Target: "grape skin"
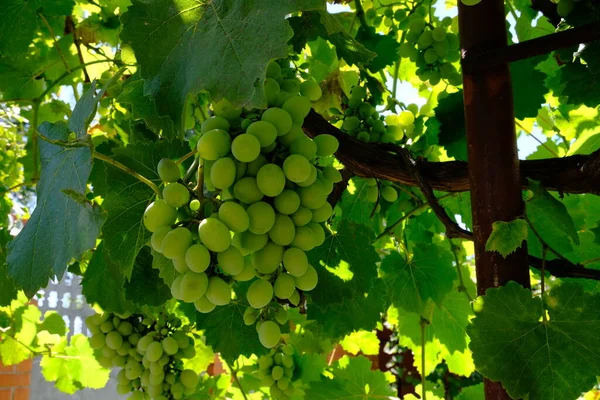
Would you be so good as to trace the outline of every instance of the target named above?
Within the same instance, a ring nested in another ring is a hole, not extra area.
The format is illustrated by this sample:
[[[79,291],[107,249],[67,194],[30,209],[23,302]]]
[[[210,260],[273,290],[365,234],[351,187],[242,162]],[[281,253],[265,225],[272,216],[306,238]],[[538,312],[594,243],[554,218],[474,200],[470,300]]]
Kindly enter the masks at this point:
[[[257,174],[256,181],[259,189],[265,196],[274,197],[280,194],[283,190],[285,186],[285,175],[282,169],[277,164],[266,164],[261,167]]]
[[[182,279],[180,283],[180,294],[181,298],[184,302],[191,303],[197,300],[205,294],[207,290],[209,282],[207,275],[204,273],[197,273],[189,271],[184,274]]]
[[[315,288],[318,282],[318,275],[314,267],[313,268],[310,264],[305,274],[299,277],[295,277],[295,283],[297,288],[304,291],[309,291]]]
[[[303,156],[298,154],[292,154],[286,158],[283,164],[283,169],[286,177],[291,181],[296,183],[305,181],[310,177],[311,173],[311,165],[307,159]]]
[[[253,204],[248,207],[247,211],[249,218],[249,231],[255,234],[263,234],[268,232],[273,226],[275,222],[275,212],[271,206],[267,203],[261,201]]]
[[[236,275],[242,272],[244,265],[244,259],[240,252],[236,247],[230,246],[227,250],[218,253],[217,256],[218,263],[222,270],[229,275]]]
[[[279,195],[274,198],[274,205],[276,210],[281,214],[290,215],[297,211],[300,206],[300,198],[296,192],[292,190],[288,189],[284,189]]]
[[[280,136],[284,135],[290,131],[293,123],[292,118],[288,112],[280,108],[276,107],[271,107],[263,112],[260,120],[269,122],[274,125],[277,131],[277,135]]]
[[[181,173],[178,165],[173,161],[166,158],[162,158],[159,162],[157,166],[157,171],[161,179],[165,182],[176,182],[181,177]]]
[[[267,348],[271,348],[277,345],[279,341],[281,333],[279,326],[275,322],[271,321],[264,321],[260,326],[258,330],[259,339],[262,345]]]
[[[186,264],[191,271],[198,273],[204,272],[210,264],[210,254],[207,248],[200,244],[194,244],[188,248],[185,255]]]
[[[337,139],[333,136],[328,134],[317,135],[313,140],[317,146],[317,156],[322,157],[326,157],[332,155],[337,151],[339,147],[339,143]]]
[[[149,205],[144,212],[143,221],[144,225],[150,232],[154,232],[162,227],[172,225],[176,221],[177,215],[177,211],[163,200],[161,199],[157,199]]]
[[[197,151],[201,158],[214,161],[226,155],[230,150],[231,140],[229,135],[226,131],[219,129],[214,129],[209,131],[208,131],[201,136],[197,144]]]
[[[256,270],[262,274],[270,274],[276,271],[283,259],[283,255],[284,251],[282,246],[277,245],[273,242],[269,242],[260,250],[252,253],[251,258],[252,264]]]
[[[164,187],[162,194],[164,201],[172,207],[177,208],[181,207],[188,203],[190,199],[190,194],[187,188],[183,185],[179,183],[170,183]]]
[[[197,311],[203,313],[209,313],[215,309],[216,305],[209,301],[205,295],[200,298],[194,302],[194,305]]]
[[[200,239],[206,248],[214,252],[220,252],[225,250],[231,245],[231,237],[229,229],[219,220],[213,217],[209,217],[202,221],[199,226],[199,233]]]
[[[247,293],[247,299],[251,307],[255,309],[260,309],[268,305],[272,299],[274,294],[273,290],[273,286],[267,281],[262,279],[258,279],[253,282],[248,288]]]
[[[264,196],[258,187],[256,179],[252,177],[248,176],[241,179],[235,183],[233,191],[236,198],[242,202],[248,204],[252,204],[261,200]]]
[[[191,232],[187,228],[179,227],[166,234],[162,242],[162,252],[164,256],[172,260],[184,258],[187,250],[191,245],[193,240]]]
[[[228,284],[219,277],[213,276],[209,280],[208,288],[206,292],[206,296],[209,301],[217,306],[221,306],[229,304],[231,300],[231,289]]]
[[[297,248],[292,247],[285,250],[283,257],[283,262],[284,266],[290,275],[297,277],[299,277],[305,274],[308,268],[308,258],[305,253],[305,252]]]
[[[285,215],[277,213],[275,217],[275,221],[272,228],[269,230],[268,234],[271,241],[278,245],[282,246],[286,246],[292,243],[295,236],[295,226],[291,218]]]
[[[243,232],[248,229],[250,224],[250,220],[247,212],[240,204],[233,202],[229,201],[224,203],[219,207],[218,214],[219,220],[225,224],[231,231],[236,232]]]
[[[259,141],[255,136],[248,134],[241,134],[234,139],[232,143],[231,148],[232,153],[236,159],[242,162],[250,162],[255,160],[259,156],[260,152],[261,145]]]
[[[210,175],[212,183],[216,188],[221,189],[226,189],[230,187],[234,183],[236,176],[237,169],[234,161],[231,158],[226,157],[218,159],[211,167]]]
[[[274,284],[274,293],[278,298],[283,299],[288,299],[293,293],[295,289],[295,280],[292,276],[285,273],[281,273],[277,278]]]
[[[258,140],[260,147],[264,148],[269,146],[274,143],[277,137],[277,130],[275,126],[270,122],[266,121],[256,121],[249,125],[246,131],[246,134],[252,135]]]

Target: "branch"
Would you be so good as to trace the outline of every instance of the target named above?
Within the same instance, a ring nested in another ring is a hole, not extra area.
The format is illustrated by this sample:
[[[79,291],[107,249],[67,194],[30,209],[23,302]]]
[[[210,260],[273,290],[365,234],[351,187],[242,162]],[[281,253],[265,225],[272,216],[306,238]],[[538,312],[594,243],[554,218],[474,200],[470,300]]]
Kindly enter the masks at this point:
[[[544,266],[543,259],[529,255],[528,259],[529,265],[534,268],[541,271],[542,267],[552,275],[558,278],[580,278],[585,279],[600,280],[600,270],[588,268],[586,268],[578,264],[574,264],[567,260],[560,259],[546,260]]]
[[[538,38],[529,40],[505,47],[489,50],[484,49],[482,52],[468,52],[464,54],[462,62],[463,70],[470,73],[486,71],[496,66],[540,55],[546,54],[559,49],[586,43],[600,39],[600,23],[596,22],[560,32],[555,33]]]
[[[85,63],[81,49],[79,39],[74,22],[72,16],[68,15],[65,20],[65,33],[73,32],[73,39],[78,55],[80,63],[83,67],[84,78],[84,82],[88,83],[91,82],[89,75],[85,67]]]
[[[340,172],[342,176],[342,180],[334,185],[334,189],[329,195],[327,200],[333,208],[337,204],[347,187],[349,182],[353,175],[351,172],[346,169],[342,169]]]
[[[141,175],[132,169],[115,160],[110,157],[98,152],[93,151],[92,157],[105,162],[121,170],[137,179],[141,182],[145,184],[149,187],[156,193],[158,197],[162,197],[161,192],[157,185],[145,177]]]
[[[408,186],[418,186],[416,180],[405,167],[401,155],[390,153],[385,144],[364,143],[346,134],[331,124],[312,109],[304,122],[303,129],[310,138],[322,134],[329,134],[337,138],[340,144],[336,157],[341,161],[350,172],[357,176],[377,178],[399,183]],[[527,178],[540,181],[546,189],[566,193],[590,193],[600,195],[600,150],[588,155],[577,155],[561,158],[521,161],[520,166],[522,187],[527,188]],[[462,192],[470,190],[468,175],[468,163],[459,161],[441,162],[420,161],[419,172],[425,182],[434,190],[449,192]]]

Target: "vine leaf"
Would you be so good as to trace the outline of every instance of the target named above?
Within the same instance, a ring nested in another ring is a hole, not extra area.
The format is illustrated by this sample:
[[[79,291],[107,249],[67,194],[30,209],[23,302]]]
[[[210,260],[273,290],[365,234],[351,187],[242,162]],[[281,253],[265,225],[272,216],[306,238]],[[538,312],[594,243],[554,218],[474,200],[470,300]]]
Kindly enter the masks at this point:
[[[390,298],[393,304],[408,311],[423,314],[428,305],[428,301],[432,300],[435,304],[440,305],[446,296],[453,288],[453,282],[457,277],[456,271],[452,265],[453,257],[449,251],[439,246],[432,244],[418,244],[414,247],[412,259],[406,260],[397,252],[393,252],[384,258],[381,264],[381,270],[384,274],[384,279],[388,286]]]
[[[176,270],[172,261],[164,256],[162,253],[159,253],[152,249],[152,254],[153,260],[152,267],[159,271],[159,276],[164,282],[164,283],[170,287],[172,283],[179,274]]]
[[[216,0],[208,1],[186,0],[161,0],[150,2],[136,0],[122,17],[123,27],[121,40],[132,49],[141,68],[145,84],[144,93],[154,95],[160,115],[170,115],[176,125],[180,126],[183,107],[188,94],[205,90],[209,91],[214,101],[226,97],[232,103],[252,108],[266,105],[263,84],[266,68],[271,59],[287,57],[287,41],[292,37],[292,31],[285,19],[286,15],[297,11],[324,8],[323,0],[281,0],[251,1]]]
[[[537,181],[529,180],[529,187],[533,193],[533,197],[527,201],[526,206],[528,218],[532,225],[548,245],[555,250],[562,254],[572,251],[574,245],[579,246],[579,238],[573,221],[567,210],[566,206],[554,197]]]
[[[535,68],[538,63],[543,60],[543,57],[537,57],[518,61],[510,64],[511,77],[513,77],[512,81],[515,117],[519,119],[534,118],[538,116],[538,111],[545,102],[545,96],[548,92],[544,82],[546,75]]]
[[[0,358],[4,365],[13,365],[18,364],[31,357],[31,352],[23,344],[31,347],[37,335],[37,324],[41,316],[41,312],[39,308],[33,305],[23,305],[20,296],[19,299],[12,302],[11,306],[19,304],[20,306],[12,312],[12,316],[14,323],[15,331],[9,331],[10,336],[3,336],[0,345]]]
[[[356,35],[356,39],[369,50],[375,53],[376,57],[371,61],[369,62],[368,67],[371,72],[376,72],[382,70],[387,66],[392,65],[397,59],[397,52],[400,45],[397,41],[395,34],[384,35],[377,33],[373,27],[365,27],[361,25]]]
[[[307,398],[318,400],[341,399],[348,399],[355,398],[365,400],[373,400],[391,397],[395,394],[388,384],[385,375],[380,371],[371,371],[371,362],[363,356],[350,358],[344,357],[339,360],[334,369],[333,374],[336,379],[322,378],[320,381],[311,383],[309,388],[306,390]]]
[[[467,343],[466,328],[472,315],[472,309],[470,303],[464,294],[455,289],[446,295],[443,302],[434,308],[431,320],[431,328],[435,337],[439,339],[441,344],[445,345],[450,353],[457,352],[464,352],[467,348]]]
[[[505,258],[510,254],[514,252],[517,248],[521,247],[523,241],[527,240],[528,232],[528,225],[526,221],[522,219],[516,219],[508,222],[499,221],[493,222],[493,230],[486,243],[486,251],[496,251],[502,255]]]
[[[319,381],[321,378],[321,374],[327,366],[327,361],[323,354],[309,353],[305,353],[295,359],[296,363],[296,367],[299,371],[298,376],[303,382],[308,384],[312,382]]]
[[[596,376],[600,375],[600,350],[597,345],[597,333],[600,328],[600,295],[585,294],[581,285],[569,282],[553,288],[546,299],[548,322],[542,320],[544,309],[541,298],[531,296],[531,292],[514,282],[509,282],[505,287],[489,289],[485,295],[477,299],[474,305],[475,317],[468,328],[474,360],[478,371],[493,381],[500,381],[512,398],[547,399],[574,399],[590,389],[597,383]]]
[[[37,73],[34,66],[30,65],[19,65],[14,61],[10,61],[3,59],[0,63],[0,86],[2,90],[0,95],[3,100],[26,99],[34,99],[43,93],[45,87],[44,80],[40,79],[36,79]]]
[[[570,104],[583,104],[594,109],[600,102],[600,98],[597,92],[594,88],[598,86],[600,78],[600,46],[596,43],[590,43],[579,55],[581,59],[587,64],[583,64],[578,60],[568,64],[561,68],[561,83],[564,87],[562,94],[568,96]]]
[[[137,255],[130,281],[124,283],[125,297],[137,305],[160,306],[172,298],[170,289],[159,275],[159,271],[153,268],[153,260],[150,247],[144,246]]]
[[[438,105],[435,109],[435,118],[440,122],[438,137],[438,143],[446,149],[448,156],[460,161],[467,161],[466,129],[465,124],[465,119],[463,114],[464,106],[463,93],[461,89],[460,91],[448,95],[441,99]],[[427,122],[428,126],[434,122]]]
[[[363,225],[344,219],[340,223],[335,233],[330,233],[323,244],[308,253],[309,262],[314,266],[318,273],[319,283],[315,289],[308,293],[312,301],[308,310],[309,319],[336,321],[325,325],[324,329],[333,337],[343,336],[355,330],[362,329],[371,330],[379,320],[379,313],[384,311],[384,301],[383,296],[377,295],[386,291],[382,280],[377,277],[376,263],[380,258],[370,243],[374,238],[373,231]]]
[[[463,388],[462,389],[459,394],[456,398],[458,400],[479,400],[485,398],[483,382],[479,384]]]
[[[41,141],[40,146],[41,163],[42,167],[40,180],[37,186],[37,205],[30,219],[18,236],[8,246],[8,272],[18,286],[22,287],[26,294],[31,297],[39,288],[43,287],[52,276],[62,276],[72,258],[78,259],[85,251],[95,246],[95,242],[106,216],[101,208],[86,201],[82,201],[92,166],[91,152],[88,147],[62,147]],[[44,123],[38,129],[41,134],[53,140],[67,141],[70,131],[64,122],[54,124]],[[72,196],[77,194],[77,199]]]

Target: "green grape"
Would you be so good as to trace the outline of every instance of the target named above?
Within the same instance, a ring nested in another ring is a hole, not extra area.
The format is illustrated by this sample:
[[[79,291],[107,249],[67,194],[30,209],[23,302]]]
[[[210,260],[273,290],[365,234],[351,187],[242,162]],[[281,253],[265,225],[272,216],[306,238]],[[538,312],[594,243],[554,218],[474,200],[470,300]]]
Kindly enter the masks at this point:
[[[314,137],[314,142],[317,146],[317,156],[322,157],[326,157],[332,155],[337,151],[339,147],[339,143],[338,139],[331,135],[327,134],[322,134]]]
[[[229,285],[219,277],[213,276],[209,280],[208,288],[206,292],[206,296],[209,301],[217,306],[221,306],[229,304],[231,300],[231,289]]]
[[[364,132],[360,132],[357,136],[357,139],[363,142],[367,143],[370,141],[370,137],[368,133],[363,131]]]
[[[441,65],[440,70],[441,75],[442,79],[448,79],[453,75],[457,73],[456,69],[453,64],[449,63],[450,62],[446,62]]]
[[[182,300],[181,293],[181,280],[183,279],[183,275],[181,275],[176,277],[173,281],[170,286],[170,290],[172,297],[178,300]]]
[[[162,243],[165,236],[172,230],[170,226],[164,226],[160,228],[159,228],[152,234],[151,239],[151,245],[154,250],[160,253],[162,253]]]
[[[244,208],[237,203],[233,202],[225,202],[219,207],[218,214],[219,220],[225,224],[231,231],[236,232],[243,232],[247,230],[249,226],[249,218],[248,214]]]
[[[243,282],[248,281],[252,279],[256,276],[254,267],[253,266],[250,258],[245,258],[244,262],[244,266],[242,270],[239,274],[233,276],[233,278],[237,281]]]
[[[161,395],[163,393],[163,389],[162,385],[149,385],[147,389],[147,393],[151,396],[150,397],[154,399]]]
[[[275,221],[272,228],[268,231],[269,238],[276,244],[282,246],[286,246],[292,243],[295,235],[295,226],[291,218],[286,215],[281,214],[277,213],[275,217]]]
[[[365,87],[359,86],[353,86],[351,90],[351,97],[354,98],[362,99],[366,97],[367,95],[367,91]]]
[[[342,181],[342,174],[335,168],[331,166],[325,166],[327,167],[323,167],[322,171],[325,178],[334,183],[337,183]]]
[[[139,340],[139,341],[137,345],[137,349],[140,354],[145,354],[149,345],[153,342],[153,337],[149,334],[144,336]]]
[[[310,101],[307,97],[303,96],[292,96],[283,103],[282,109],[288,112],[292,118],[293,123],[302,124],[305,118],[310,111],[312,106]]]
[[[282,367],[277,365],[278,366],[273,367],[272,371],[272,375],[273,379],[277,381],[283,378],[284,374],[284,371]]]
[[[259,189],[265,196],[274,197],[280,194],[283,190],[285,186],[285,175],[282,169],[277,164],[266,164],[259,169],[256,180]]]
[[[457,35],[453,33],[448,33],[446,38],[448,42],[448,45],[449,51],[456,51],[460,49],[460,41]]]
[[[362,102],[360,106],[359,107],[359,114],[361,118],[365,119],[367,118],[373,113],[374,109],[372,105],[370,103],[366,102]]]
[[[274,314],[275,319],[280,325],[284,325],[288,320],[289,319],[287,310],[283,307],[282,306],[278,306]]]
[[[296,234],[293,241],[291,245],[292,247],[296,247],[304,251],[309,251],[313,249],[317,244],[316,239],[311,229],[306,226],[298,226],[296,229]]]
[[[134,391],[130,397],[128,397],[128,400],[146,400],[144,395],[143,392],[139,391]]]
[[[302,182],[298,182],[297,185],[301,187],[306,187],[311,185],[316,181],[318,174],[318,172],[315,166],[311,164],[311,173],[308,179]]]
[[[277,384],[273,384],[275,385],[270,386],[270,394],[273,399],[284,400],[289,400],[286,396],[283,391],[282,391],[278,388]]]
[[[135,332],[128,336],[128,342],[133,346],[137,346],[138,343],[141,338],[141,336],[139,333]]]
[[[264,321],[258,329],[259,340],[264,347],[269,348],[276,346],[279,341],[281,334],[280,328],[275,322],[271,321]]]
[[[165,377],[164,373],[165,372],[161,370],[154,374],[152,372],[149,378],[149,384],[152,385],[161,385],[163,382]]]
[[[209,313],[215,309],[216,305],[209,301],[206,296],[202,296],[202,297],[195,301],[194,305],[197,311],[201,313]]]
[[[293,345],[288,343],[283,346],[282,347],[282,352],[285,354],[283,355],[291,356],[294,354],[295,350]]]
[[[203,165],[204,169],[204,182],[206,186],[206,188],[210,191],[215,191],[216,189],[212,183],[211,179],[210,178],[210,171],[214,162],[215,161],[206,160],[202,160]]]
[[[218,253],[217,256],[218,263],[222,270],[229,275],[236,275],[242,272],[244,265],[244,259],[242,255],[238,249],[232,246],[230,246],[227,250]]]
[[[253,204],[248,207],[247,211],[249,218],[249,231],[256,234],[263,234],[268,232],[273,226],[275,222],[275,213],[272,207],[267,203],[261,201]]]
[[[283,257],[283,264],[286,269],[291,276],[297,277],[301,276],[305,274],[308,268],[308,259],[304,251],[297,248],[292,247],[285,250]]]
[[[300,302],[300,296],[298,291],[296,290],[288,300],[292,305],[297,306]]]
[[[434,41],[441,42],[445,40],[447,32],[445,27],[441,27],[439,26],[432,30],[432,37]]]
[[[181,298],[184,302],[191,303],[197,300],[205,294],[207,290],[209,281],[207,275],[204,273],[197,273],[189,271],[184,274],[182,279],[180,283],[180,293]]]
[[[122,346],[123,342],[123,338],[120,333],[116,331],[112,331],[107,334],[105,339],[106,341],[106,345],[111,349],[116,350],[120,348]]]
[[[231,237],[230,232],[226,225],[214,217],[209,217],[202,221],[199,226],[199,235],[202,242],[207,249],[214,252],[220,252],[225,250],[231,245]]]
[[[94,349],[99,349],[103,348],[106,342],[106,338],[104,334],[102,332],[98,332],[98,333],[92,335],[90,339],[90,346]]]
[[[359,128],[360,124],[360,120],[358,117],[354,116],[350,116],[346,118],[345,119],[342,125],[342,128],[344,131],[351,132]]]
[[[467,6],[473,6],[478,4],[482,1],[480,0],[461,0],[461,2]]]
[[[207,248],[200,244],[194,244],[187,249],[185,256],[186,263],[188,267],[192,272],[199,273],[203,272],[207,269],[210,264],[210,254]]]
[[[162,252],[164,256],[172,260],[177,259],[184,258],[187,250],[191,245],[193,240],[191,232],[186,228],[182,227],[178,227],[166,234],[162,242]]]
[[[398,193],[397,192],[394,188],[390,186],[387,186],[382,189],[381,194],[384,199],[389,202],[394,202],[396,201],[398,197]]]
[[[290,131],[292,127],[292,118],[288,112],[280,108],[276,107],[271,107],[263,112],[260,120],[269,122],[274,125],[277,131],[277,135],[280,136],[284,135]]]
[[[282,299],[286,299],[290,297],[295,289],[295,282],[294,277],[285,273],[280,273],[274,283],[274,293],[278,298]]]
[[[175,182],[181,178],[181,172],[179,168],[178,164],[171,160],[166,158],[162,158],[159,162],[157,166],[157,171],[161,179],[165,182]]]
[[[157,199],[149,205],[144,212],[143,221],[145,227],[151,232],[156,232],[159,228],[171,225],[176,221],[177,215],[177,211],[163,200],[161,199]]]
[[[103,333],[107,333],[112,331],[114,328],[114,327],[111,321],[105,321],[100,325],[100,329]]]
[[[190,270],[189,269],[185,260],[185,258],[180,258],[182,259],[176,259],[172,260],[175,270],[180,273],[183,274]]]
[[[236,181],[240,179],[244,176],[245,176],[247,168],[247,163],[239,161],[236,161],[236,175],[235,179]]]
[[[300,89],[300,83],[298,79],[294,78],[292,79],[286,79],[282,82],[281,87],[282,90],[293,94],[298,93]]]
[[[230,125],[228,121],[224,118],[217,116],[211,116],[202,122],[201,129],[201,133],[205,133],[211,130],[215,129],[219,129],[225,131],[229,131]]]
[[[284,189],[279,195],[274,198],[274,206],[276,210],[280,213],[288,215],[292,214],[297,211],[300,206],[300,198],[296,192],[292,190],[288,189]],[[285,170],[285,163],[284,168]]]
[[[348,105],[349,109],[345,111],[349,112],[348,113],[347,115],[351,115],[354,111],[352,111],[358,109],[362,102],[362,99],[356,98],[350,98],[348,101]]]
[[[266,121],[256,121],[249,125],[246,131],[246,134],[249,134],[255,137],[259,141],[260,147],[265,147],[269,146],[274,143],[278,135],[278,131],[274,124],[270,122]]]
[[[417,45],[420,50],[423,50],[429,47],[433,44],[433,36],[432,31],[428,30],[426,30],[420,35],[418,40],[417,41]]]
[[[172,355],[176,354],[179,349],[179,347],[177,341],[172,337],[167,337],[163,339],[162,344],[163,349],[165,354]]]
[[[284,377],[277,381],[277,387],[281,390],[286,390],[289,386],[290,385],[290,381],[288,378]]]
[[[316,247],[322,245],[325,241],[325,232],[321,224],[315,222],[310,222],[307,226],[312,232],[316,243]]]
[[[303,226],[307,224],[311,221],[312,217],[312,211],[309,209],[305,207],[299,207],[298,210],[291,215],[292,220],[296,226]]]
[[[216,160],[226,155],[230,150],[231,140],[229,135],[226,131],[219,129],[215,129],[208,131],[201,136],[197,144],[198,155],[205,160]]]
[[[331,206],[328,202],[324,202],[326,203],[321,207],[312,211],[312,217],[311,221],[319,223],[321,222],[325,222],[331,215],[333,211],[333,210]]]
[[[122,321],[117,330],[120,334],[127,337],[128,336],[133,332],[133,327],[131,323],[127,321]]]
[[[151,362],[155,362],[159,360],[163,354],[163,350],[162,346],[160,342],[153,341],[148,347],[146,351],[145,357]]]
[[[316,101],[320,99],[322,94],[321,88],[317,82],[313,78],[305,81],[300,84],[300,93],[311,101]]]
[[[131,384],[127,383],[128,384],[117,384],[116,387],[116,391],[119,395],[123,395],[128,394],[131,390],[132,389]]]
[[[230,187],[234,183],[237,169],[234,160],[228,157],[224,157],[214,162],[211,168],[210,175],[211,181],[214,186],[219,189],[226,189]]]
[[[181,373],[179,377],[181,384],[187,388],[196,388],[197,385],[199,381],[199,377],[198,376],[193,370],[189,369],[184,369]]]
[[[310,177],[311,173],[311,165],[307,159],[303,156],[299,154],[292,154],[286,158],[283,164],[283,170],[287,179],[293,182],[302,182],[306,180]]]
[[[263,248],[251,254],[251,260],[252,264],[257,271],[262,274],[270,274],[276,271],[283,259],[283,254],[284,252],[283,247],[272,242],[268,242]]]
[[[272,357],[263,355],[262,357],[261,355],[258,361],[259,368],[262,370],[265,370],[269,368],[273,365],[273,359]]]
[[[270,145],[266,147],[261,149],[261,153],[267,154],[271,152],[276,148],[277,144],[276,142],[275,142]]]
[[[434,43],[433,48],[439,58],[440,59],[445,58],[448,52],[448,45],[447,41],[442,41],[444,42],[438,42]]]
[[[248,204],[252,204],[261,200],[264,196],[260,190],[257,184],[256,178],[249,176],[243,178],[236,182],[233,189],[234,195],[237,199],[244,203]]]
[[[178,343],[178,347],[181,349],[186,349],[190,343],[190,337],[188,337],[185,333],[184,331],[178,330],[173,333],[173,337]]]
[[[295,277],[295,284],[298,289],[305,291],[309,291],[315,288],[318,282],[318,275],[314,267],[313,268],[310,264],[305,274],[299,277]]]
[[[462,75],[459,73],[455,73],[457,74],[454,74],[449,78],[448,79],[449,84],[455,86],[460,86],[462,83]]]
[[[272,61],[268,64],[266,72],[266,76],[274,79],[278,79],[281,75],[281,68],[277,62],[276,61]]]
[[[233,106],[227,99],[223,99],[213,104],[213,110],[215,115],[222,117],[228,120],[239,118],[243,109]]]
[[[246,133],[238,136],[234,139],[231,145],[231,150],[233,154],[236,159],[242,162],[250,162],[256,159],[259,155],[261,146],[259,141],[257,137]]]
[[[278,83],[275,79],[271,78],[266,78],[264,84],[264,88],[265,96],[267,100],[267,104],[270,106],[276,104],[278,100],[278,96],[280,92],[280,87]]]
[[[183,185],[179,183],[172,183],[165,186],[162,193],[164,199],[166,203],[172,207],[178,208],[188,203],[190,198],[190,194],[187,188]]]
[[[408,111],[404,111],[399,114],[398,119],[398,123],[404,127],[409,126],[414,124],[415,120],[414,114],[412,112]]]
[[[257,310],[252,307],[247,307],[243,315],[243,320],[245,325],[249,326],[252,325],[256,322],[258,315],[258,310]]]
[[[327,200],[327,196],[325,192],[321,183],[316,180],[313,184],[307,187],[302,187],[298,189],[298,193],[301,201],[301,205],[312,210],[317,209],[323,206]]]
[[[286,134],[282,136],[279,136],[277,140],[282,144],[287,147],[290,147],[293,142],[299,138],[303,137],[304,136],[304,132],[300,124],[293,124],[293,125],[290,131]]]
[[[429,64],[433,64],[434,63],[438,60],[438,56],[434,49],[432,48],[430,48],[426,50],[424,54],[425,61]]]
[[[249,231],[241,233],[240,241],[242,248],[248,250],[249,253],[255,252],[265,247],[268,241],[268,234],[255,234]]]
[[[413,18],[410,25],[410,30],[419,33],[423,31],[426,25],[425,19],[421,18]]]

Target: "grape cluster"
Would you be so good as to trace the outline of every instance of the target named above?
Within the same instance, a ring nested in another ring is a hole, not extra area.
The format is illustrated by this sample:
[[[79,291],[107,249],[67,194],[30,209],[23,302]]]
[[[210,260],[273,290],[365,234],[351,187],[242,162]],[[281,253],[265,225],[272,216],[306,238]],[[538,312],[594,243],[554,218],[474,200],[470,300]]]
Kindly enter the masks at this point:
[[[326,200],[335,183],[342,180],[340,172],[332,166],[319,167],[318,162],[332,156],[338,147],[338,141],[332,135],[321,135],[312,140],[304,135],[301,126],[311,107],[311,101],[319,98],[322,92],[316,82],[309,80],[302,82],[275,61],[267,69],[265,92],[270,107],[265,110],[241,110],[225,100],[213,103],[213,115],[202,123],[196,148],[203,174],[198,182],[205,185],[209,195],[197,199],[195,193],[182,183],[180,167],[172,160],[164,159],[158,163],[158,174],[165,183],[161,197],[149,205],[144,214],[144,225],[152,233],[151,244],[154,250],[171,260],[179,274],[171,285],[172,296],[177,299],[194,304],[198,312],[207,313],[230,302],[232,297],[231,284],[237,281],[251,281],[246,296],[250,306],[244,318],[249,325],[256,322],[260,341],[267,349],[276,346],[280,336],[279,324],[287,322],[287,307],[300,304],[300,291],[310,291],[317,285],[317,271],[308,262],[306,252],[325,242],[325,232],[322,225],[332,214],[332,207]]]
[[[366,181],[367,190],[366,191],[366,197],[369,202],[375,203],[381,198],[388,202],[393,203],[398,199],[398,194],[395,188],[391,186],[392,182],[383,180],[379,181],[374,178],[367,178]]]
[[[264,386],[270,387],[270,393],[273,399],[289,400],[294,393],[294,389],[293,385],[295,364],[293,356],[295,352],[294,347],[290,344],[281,344],[276,348],[272,349],[269,355],[261,356],[258,361],[258,376]]]
[[[405,36],[405,42],[399,47],[399,55],[403,58],[407,58],[416,63],[417,69],[416,75],[423,81],[428,81],[432,85],[436,85],[443,79],[451,85],[458,86],[463,82],[461,75],[452,63],[460,60],[459,47],[460,49],[459,39],[457,35],[446,30],[452,23],[451,17],[444,18],[438,27],[426,22],[421,14],[414,14],[410,17],[409,29]]]
[[[182,327],[181,321],[174,316],[153,318],[134,315],[125,318],[109,313],[91,315],[86,320],[86,325],[92,334],[90,341],[91,347],[100,353],[99,362],[104,368],[122,367],[117,376],[117,392],[121,395],[131,393],[129,400],[178,400],[195,393],[199,378],[193,370],[183,368],[182,359],[195,357],[194,340],[187,335],[187,327]]]

